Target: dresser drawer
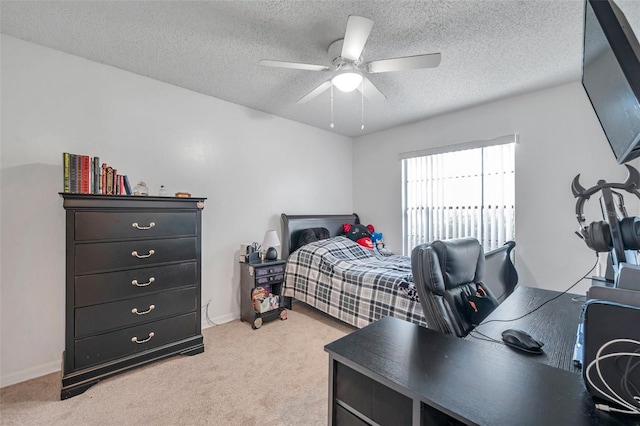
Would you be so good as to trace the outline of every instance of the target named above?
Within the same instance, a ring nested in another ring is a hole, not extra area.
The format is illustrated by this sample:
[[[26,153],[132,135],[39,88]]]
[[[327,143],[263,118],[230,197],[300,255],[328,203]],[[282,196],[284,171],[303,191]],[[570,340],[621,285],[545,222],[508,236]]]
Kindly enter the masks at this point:
[[[150,349],[191,337],[197,334],[196,313],[192,313],[153,322],[92,337],[76,340],[74,346],[75,351],[74,364],[76,369],[83,368],[113,360],[122,357],[135,354]]]
[[[109,212],[101,211],[95,212],[81,211],[75,213],[75,241],[82,241],[108,239],[151,238],[196,235],[197,227],[197,217],[195,212],[152,212],[148,211],[132,212]]]
[[[190,238],[166,239],[137,241],[75,244],[75,274],[80,275],[96,272],[139,267],[169,262],[196,260],[196,237]]]
[[[159,293],[145,296],[75,309],[75,337],[78,338],[118,328],[130,326],[197,310],[197,294],[195,288]]]
[[[145,295],[149,293],[173,289],[178,287],[195,286],[198,282],[196,261],[179,264],[130,270],[107,273],[76,276],[74,289],[75,295],[75,306],[79,307]]]

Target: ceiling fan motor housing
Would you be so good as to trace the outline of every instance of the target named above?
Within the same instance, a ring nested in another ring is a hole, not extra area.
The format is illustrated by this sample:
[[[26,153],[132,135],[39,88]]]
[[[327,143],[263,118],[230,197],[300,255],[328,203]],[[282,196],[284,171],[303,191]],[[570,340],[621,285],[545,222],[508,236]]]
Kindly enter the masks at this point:
[[[346,69],[360,69],[359,67],[363,61],[362,54],[356,61],[352,61],[341,57],[344,39],[338,39],[331,44],[328,49],[328,54],[329,58],[333,65],[335,70]]]

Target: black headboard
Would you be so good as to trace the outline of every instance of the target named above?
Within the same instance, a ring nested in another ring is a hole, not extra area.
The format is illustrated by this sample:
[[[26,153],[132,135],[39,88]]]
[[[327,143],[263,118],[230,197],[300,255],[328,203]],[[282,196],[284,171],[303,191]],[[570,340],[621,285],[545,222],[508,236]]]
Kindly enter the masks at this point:
[[[328,229],[331,236],[335,236],[342,233],[342,225],[346,223],[356,224],[360,223],[358,215],[354,213],[342,215],[288,215],[284,213],[281,216],[282,237],[281,258],[286,260],[292,252],[296,249],[301,231],[308,228],[314,228],[323,227]]]

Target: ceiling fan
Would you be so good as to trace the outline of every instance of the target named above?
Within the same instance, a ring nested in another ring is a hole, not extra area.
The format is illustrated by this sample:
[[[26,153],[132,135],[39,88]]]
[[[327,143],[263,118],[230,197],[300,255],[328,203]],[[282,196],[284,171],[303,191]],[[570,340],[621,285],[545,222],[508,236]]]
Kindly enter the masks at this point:
[[[386,98],[367,77],[367,74],[401,71],[437,67],[441,62],[441,53],[426,54],[363,62],[362,53],[372,28],[373,21],[364,17],[349,15],[344,38],[335,41],[328,48],[328,52],[331,62],[330,66],[291,62],[275,60],[261,60],[259,64],[265,66],[304,70],[332,72],[333,76],[296,102],[302,104],[310,101],[332,86],[332,85],[344,92],[350,92],[356,89],[362,92],[363,96],[372,101],[380,101]]]

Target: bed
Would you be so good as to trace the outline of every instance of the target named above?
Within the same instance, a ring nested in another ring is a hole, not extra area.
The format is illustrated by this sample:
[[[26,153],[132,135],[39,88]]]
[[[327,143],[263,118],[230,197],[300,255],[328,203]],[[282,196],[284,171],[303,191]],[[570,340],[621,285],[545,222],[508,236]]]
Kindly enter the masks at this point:
[[[291,299],[296,299],[357,328],[361,328],[385,316],[392,316],[427,327],[412,274],[410,257],[396,255],[386,256],[365,248],[342,236],[342,226],[347,223],[354,224],[360,223],[358,215],[354,213],[345,215],[281,215],[282,235],[281,258],[287,260],[283,293],[285,305],[291,309]],[[485,266],[484,283],[489,287],[500,303],[514,291],[518,281],[517,273],[510,258],[516,242],[509,241],[500,248],[485,253]],[[326,228],[325,239],[304,244],[309,230]]]
[[[287,259],[283,296],[301,301],[350,325],[361,328],[385,316],[393,316],[426,327],[424,316],[413,281],[410,257],[395,255],[386,256],[361,246],[340,234],[344,223],[356,224],[361,222],[355,213],[348,215],[281,215],[282,235],[282,259]],[[300,246],[299,241],[306,229],[327,229],[329,238],[316,241]]]

